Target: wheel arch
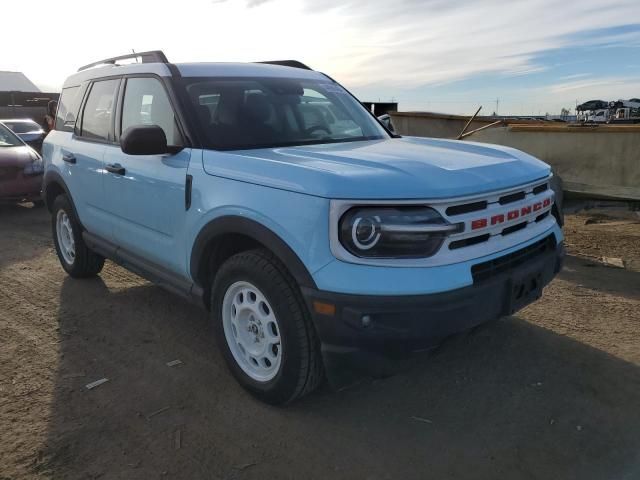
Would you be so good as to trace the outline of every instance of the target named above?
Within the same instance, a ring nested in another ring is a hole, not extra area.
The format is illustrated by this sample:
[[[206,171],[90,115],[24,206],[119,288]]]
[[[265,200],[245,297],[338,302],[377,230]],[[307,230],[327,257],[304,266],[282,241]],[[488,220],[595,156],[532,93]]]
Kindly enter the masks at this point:
[[[47,207],[50,212],[55,198],[61,194],[66,194],[71,203],[71,197],[68,189],[62,177],[58,172],[50,171],[45,174],[43,182],[43,196]]]
[[[75,217],[81,224],[74,201],[66,184],[62,176],[57,171],[49,171],[45,173],[43,181],[43,196],[47,209],[51,212],[54,200],[58,196],[62,194],[66,195],[71,205]]]
[[[213,219],[201,229],[196,238],[190,255],[190,270],[191,276],[195,283],[204,289],[206,301],[213,278],[218,267],[228,258],[232,255],[248,249],[264,247],[271,251],[287,268],[300,287],[316,288],[315,282],[304,264],[295,252],[282,238],[267,227],[257,221],[235,215],[229,215]]]

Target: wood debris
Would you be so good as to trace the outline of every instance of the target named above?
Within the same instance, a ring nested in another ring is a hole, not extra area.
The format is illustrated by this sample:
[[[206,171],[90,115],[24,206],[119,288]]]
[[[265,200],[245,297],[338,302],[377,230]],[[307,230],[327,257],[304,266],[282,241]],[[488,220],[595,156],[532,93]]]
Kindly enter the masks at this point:
[[[625,268],[624,260],[620,258],[614,257],[602,257],[602,262],[607,265],[619,268]]]

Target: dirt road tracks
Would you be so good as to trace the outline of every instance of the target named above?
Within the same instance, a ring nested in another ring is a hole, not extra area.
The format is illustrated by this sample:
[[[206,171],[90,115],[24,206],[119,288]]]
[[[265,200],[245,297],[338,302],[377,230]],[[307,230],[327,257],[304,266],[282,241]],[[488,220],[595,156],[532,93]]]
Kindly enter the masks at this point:
[[[0,479],[52,478],[155,479],[302,479],[424,479],[640,479],[640,272],[608,267],[585,256],[568,258],[564,272],[546,289],[542,300],[516,315],[452,338],[430,355],[417,356],[408,371],[384,380],[365,380],[341,392],[322,391],[283,410],[254,402],[231,378],[213,344],[206,314],[121,268],[108,263],[100,277],[82,282],[65,277],[52,250],[48,212],[22,206],[0,208]],[[599,229],[572,215],[567,232],[570,249],[583,243],[580,236],[586,227],[598,231],[598,255],[625,256],[636,263],[637,249],[620,247],[619,234],[628,239],[640,235],[638,223]],[[85,385],[105,378],[109,380],[88,390]]]

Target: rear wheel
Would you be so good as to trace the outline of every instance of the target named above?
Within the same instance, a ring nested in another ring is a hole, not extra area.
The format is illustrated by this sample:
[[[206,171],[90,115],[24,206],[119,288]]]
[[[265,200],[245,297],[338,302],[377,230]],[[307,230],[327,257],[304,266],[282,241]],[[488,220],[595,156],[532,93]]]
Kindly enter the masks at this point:
[[[84,278],[97,275],[102,270],[104,263],[104,258],[91,251],[84,242],[80,225],[75,217],[68,198],[64,195],[60,195],[54,201],[52,209],[52,232],[57,255],[64,270],[71,276],[77,278]]]
[[[260,249],[240,253],[233,256],[222,265],[215,278],[211,298],[212,312],[217,342],[232,373],[242,386],[262,401],[272,404],[282,404],[290,402],[314,390],[324,378],[318,342],[309,314],[295,282],[284,266],[267,250]]]

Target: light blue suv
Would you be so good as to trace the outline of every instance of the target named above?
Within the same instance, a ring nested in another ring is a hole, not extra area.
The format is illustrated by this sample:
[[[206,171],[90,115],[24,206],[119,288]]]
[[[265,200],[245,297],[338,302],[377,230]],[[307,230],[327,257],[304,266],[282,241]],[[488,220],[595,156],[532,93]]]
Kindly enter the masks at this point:
[[[315,389],[326,377],[333,381],[349,371],[389,372],[395,357],[432,346],[447,335],[511,313],[540,297],[543,288],[561,268],[563,247],[549,166],[525,153],[510,148],[455,141],[402,137],[390,133],[345,89],[329,77],[294,61],[254,63],[171,64],[159,51],[135,54],[140,63],[121,65],[130,56],[111,58],[82,68],[64,83],[54,129],[44,141],[44,194],[52,216],[53,239],[63,268],[73,277],[95,276],[108,258],[209,310],[220,349],[237,381],[259,398],[274,405],[289,402]]]

